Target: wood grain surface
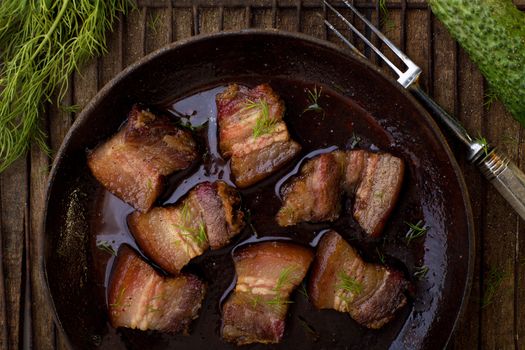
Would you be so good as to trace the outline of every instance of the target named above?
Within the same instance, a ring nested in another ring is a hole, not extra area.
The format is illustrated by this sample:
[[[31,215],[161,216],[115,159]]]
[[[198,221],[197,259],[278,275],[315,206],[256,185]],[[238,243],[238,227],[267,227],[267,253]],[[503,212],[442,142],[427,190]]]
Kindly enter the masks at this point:
[[[70,78],[68,94],[58,103],[63,106],[79,106],[73,110],[48,105],[42,119],[42,129],[47,130],[49,147],[56,152],[77,114],[104,84],[132,62],[168,43],[194,35],[249,27],[272,28],[301,32],[341,44],[335,36],[327,32],[322,22],[323,15],[331,17],[317,0],[172,0],[138,0],[138,7],[117,23],[108,37],[108,53],[101,58],[92,60]],[[462,146],[451,139],[450,144],[464,172],[471,198],[477,232],[476,241],[476,265],[472,290],[465,314],[461,318],[448,349],[525,349],[525,225],[496,191],[483,180],[478,171],[466,162]],[[65,342],[60,330],[54,322],[51,308],[44,292],[40,262],[39,239],[43,214],[46,183],[52,158],[33,145],[26,157],[19,160],[0,176],[0,264],[0,350],[22,348],[49,349],[66,349]],[[497,101],[493,102],[482,76],[439,21],[433,16],[424,0],[403,0],[387,1],[387,13],[381,13],[377,1],[354,1],[362,11],[423,68],[422,86],[448,111],[456,115],[474,136],[482,135],[525,169],[525,145],[523,128],[518,125]],[[525,0],[513,1],[525,11]]]

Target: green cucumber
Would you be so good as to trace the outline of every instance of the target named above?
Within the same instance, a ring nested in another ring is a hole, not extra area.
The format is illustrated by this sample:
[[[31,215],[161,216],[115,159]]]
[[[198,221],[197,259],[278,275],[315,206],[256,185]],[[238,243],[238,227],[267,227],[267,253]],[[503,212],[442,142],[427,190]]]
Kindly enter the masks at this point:
[[[491,89],[518,121],[525,127],[525,14],[518,10],[511,0],[428,0],[433,12],[444,24],[453,36],[465,50],[487,80]]]

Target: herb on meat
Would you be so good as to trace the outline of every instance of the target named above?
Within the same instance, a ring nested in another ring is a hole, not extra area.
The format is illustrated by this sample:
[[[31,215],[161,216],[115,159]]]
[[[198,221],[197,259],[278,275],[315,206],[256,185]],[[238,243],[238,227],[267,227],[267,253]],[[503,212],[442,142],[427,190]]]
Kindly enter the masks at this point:
[[[264,99],[260,99],[257,101],[247,99],[246,104],[244,110],[258,109],[260,112],[260,116],[256,119],[256,123],[253,129],[253,137],[256,138],[265,134],[273,132],[277,124],[277,120],[270,117],[269,112],[269,107],[267,101]]]
[[[353,294],[353,295],[357,295],[361,293],[363,288],[362,284],[360,283],[354,278],[347,274],[343,271],[342,271],[338,273],[338,277],[340,281],[340,282],[336,287],[336,288]]]

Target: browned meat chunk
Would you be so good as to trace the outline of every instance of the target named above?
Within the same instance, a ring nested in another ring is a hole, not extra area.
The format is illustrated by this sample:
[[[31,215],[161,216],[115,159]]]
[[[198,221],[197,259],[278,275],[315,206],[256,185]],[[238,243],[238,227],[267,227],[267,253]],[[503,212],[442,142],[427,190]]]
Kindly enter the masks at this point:
[[[397,201],[402,184],[404,172],[404,163],[398,158],[386,153],[381,154],[369,153],[366,159],[366,163],[362,178],[357,188],[353,214],[355,219],[366,232],[372,236],[378,236],[381,232],[387,220]]]
[[[122,327],[145,330],[154,330],[173,333],[187,333],[191,322],[197,317],[205,292],[205,285],[194,275],[182,275],[172,278],[162,276],[143,260],[138,255],[132,248],[125,245],[120,248],[114,265],[108,289],[108,297],[110,321],[113,327]]]
[[[285,199],[282,207],[277,214],[277,222],[282,226],[287,226],[296,224],[302,221],[311,221],[315,222],[326,221],[332,221],[338,218],[340,213],[342,192],[341,188],[342,174],[341,167],[334,153],[326,153],[308,161],[302,168],[300,175],[285,187],[282,193]]]
[[[237,283],[234,291],[223,306],[223,319],[222,332],[223,338],[238,345],[254,343],[279,343],[284,333],[286,315],[290,301],[289,297],[291,293],[303,279],[313,258],[313,252],[308,248],[289,243],[279,242],[262,242],[243,249],[234,253],[234,260],[237,277]]]
[[[355,202],[353,210],[354,218],[368,234],[374,237],[379,235],[396,203],[401,189],[404,173],[404,164],[401,159],[386,153],[374,153],[360,150],[337,151],[321,155],[310,160],[303,166],[300,175],[284,186],[283,193],[283,204],[276,216],[277,222],[282,226],[292,225],[305,221],[319,222],[324,221],[332,221],[340,217],[342,194],[355,195]]]
[[[408,287],[408,283],[400,272],[382,266],[364,262],[355,250],[335,231],[330,231],[323,236],[318,247],[309,284],[309,292],[310,298],[315,306],[320,309],[331,308],[343,312],[348,312],[352,318],[362,325],[369,328],[378,329],[391,320],[394,316],[395,312],[406,304],[407,300],[404,292]]]
[[[231,157],[232,163],[231,167],[235,182],[241,188],[249,186],[265,178],[289,162],[301,149],[300,145],[291,139],[283,119],[284,111],[284,104],[267,83],[251,89],[232,83],[223,93],[216,96],[218,112],[218,117],[220,148],[224,157]]]
[[[197,157],[196,144],[189,133],[179,129],[165,116],[157,116],[146,110],[134,106],[131,111],[127,122],[119,132],[88,155],[88,165],[95,177],[108,190],[140,211],[148,211],[163,190],[164,184],[164,177],[174,172],[188,167]]]
[[[176,274],[193,258],[200,255],[209,248],[218,249],[229,243],[230,239],[241,231],[244,226],[242,211],[238,207],[240,203],[240,198],[237,192],[223,182],[211,183],[207,182],[197,185],[178,205],[167,207],[155,207],[146,213],[134,212],[128,218],[128,226],[138,244],[145,254],[161,267],[171,273]]]

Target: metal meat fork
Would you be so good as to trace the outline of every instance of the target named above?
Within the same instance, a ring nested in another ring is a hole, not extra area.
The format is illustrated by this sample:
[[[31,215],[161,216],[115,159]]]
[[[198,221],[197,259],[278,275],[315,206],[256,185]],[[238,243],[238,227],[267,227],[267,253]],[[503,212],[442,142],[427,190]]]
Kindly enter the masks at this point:
[[[422,90],[418,83],[418,78],[422,71],[407,55],[398,48],[373,25],[347,0],[342,0],[344,4],[354,12],[378,38],[392,50],[407,67],[404,71],[394,64],[376,47],[347,19],[327,1],[323,0],[324,4],[332,11],[369,47],[400,77],[396,80],[407,89],[428,109],[457,137],[468,147],[468,160],[479,167],[486,178],[490,181],[521,217],[525,221],[525,174],[512,162],[505,157],[497,153],[495,149],[484,142],[472,138],[460,123],[445,111]],[[347,45],[354,51],[364,57],[360,51],[333,25],[328,20],[323,19],[325,24]]]

